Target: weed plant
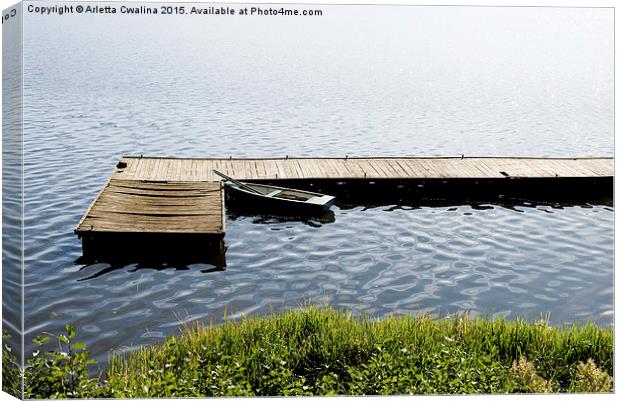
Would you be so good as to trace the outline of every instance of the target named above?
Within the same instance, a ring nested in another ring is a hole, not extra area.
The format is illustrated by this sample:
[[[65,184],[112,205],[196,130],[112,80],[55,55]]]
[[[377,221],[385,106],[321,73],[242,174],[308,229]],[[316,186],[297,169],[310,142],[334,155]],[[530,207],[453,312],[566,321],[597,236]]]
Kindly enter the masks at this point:
[[[35,355],[29,362],[24,374],[26,394],[29,398],[162,397],[331,395],[337,394],[356,395],[587,392],[609,392],[613,390],[613,330],[589,323],[560,328],[552,327],[545,322],[527,322],[523,320],[473,318],[463,315],[450,319],[440,319],[423,316],[390,317],[379,319],[353,317],[350,313],[310,306],[268,317],[250,317],[217,325],[196,325],[186,328],[182,336],[167,338],[163,344],[144,347],[124,355],[110,356],[105,372],[99,377],[88,377],[87,367],[91,362],[82,343],[74,342],[75,330],[70,326],[66,335],[58,336],[59,350]],[[48,340],[39,337],[41,346]]]

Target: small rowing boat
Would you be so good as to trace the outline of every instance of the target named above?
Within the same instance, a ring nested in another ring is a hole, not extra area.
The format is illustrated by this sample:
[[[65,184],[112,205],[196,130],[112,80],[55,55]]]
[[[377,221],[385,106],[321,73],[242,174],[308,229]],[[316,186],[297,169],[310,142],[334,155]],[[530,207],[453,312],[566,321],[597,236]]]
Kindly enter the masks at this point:
[[[231,190],[231,194],[234,201],[245,207],[257,208],[274,213],[282,212],[285,213],[306,213],[319,212],[328,210],[335,201],[335,197],[318,193],[269,185],[251,183],[238,181],[216,170],[212,170],[225,180],[226,188]]]

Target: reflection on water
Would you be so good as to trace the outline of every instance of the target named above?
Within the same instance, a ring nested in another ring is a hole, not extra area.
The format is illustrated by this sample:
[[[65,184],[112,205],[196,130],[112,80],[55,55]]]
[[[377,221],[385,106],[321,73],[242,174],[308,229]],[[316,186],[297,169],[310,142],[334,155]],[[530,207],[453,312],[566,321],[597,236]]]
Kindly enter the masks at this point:
[[[100,269],[90,276],[77,280],[79,281],[83,281],[97,278],[107,273],[113,272],[117,270],[129,268],[127,272],[136,272],[141,269],[153,269],[159,271],[166,269],[171,269],[177,271],[184,271],[190,269],[189,264],[170,262],[166,260],[158,262],[148,259],[144,261],[123,262],[116,260],[107,263],[105,260],[91,263],[85,263],[86,261],[78,259],[75,263],[83,266],[80,271],[85,270],[91,267],[95,267]],[[225,270],[225,266],[214,265],[212,268],[205,268],[200,271],[204,273],[216,272]],[[196,263],[200,263],[211,264],[208,257],[201,261],[196,261]],[[101,269],[101,265],[109,265]]]
[[[193,246],[181,248],[175,246],[173,239],[165,246],[160,245],[159,252],[156,246],[150,244],[148,249],[132,248],[131,252],[106,249],[98,250],[97,254],[83,255],[73,262],[77,265],[82,266],[79,271],[85,271],[94,272],[90,276],[78,279],[78,281],[91,280],[120,269],[125,269],[129,272],[136,272],[142,269],[152,269],[158,271],[169,269],[180,271],[189,270],[191,265],[201,264],[213,266],[200,270],[205,273],[224,271],[226,267],[225,253],[227,249],[223,241],[217,246],[204,246],[204,244],[193,244]]]
[[[334,223],[336,219],[334,212],[330,210],[323,212],[313,214],[297,215],[289,215],[273,214],[244,212],[237,208],[233,211],[227,210],[227,218],[232,221],[233,221],[243,218],[248,218],[253,219],[253,224],[276,224],[288,222],[298,222],[313,227],[317,228],[327,224]]]

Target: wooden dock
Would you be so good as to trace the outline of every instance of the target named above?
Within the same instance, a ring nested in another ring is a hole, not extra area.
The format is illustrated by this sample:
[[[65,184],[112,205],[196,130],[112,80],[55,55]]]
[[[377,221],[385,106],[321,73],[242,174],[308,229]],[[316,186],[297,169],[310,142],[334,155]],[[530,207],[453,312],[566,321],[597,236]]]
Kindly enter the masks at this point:
[[[143,232],[167,234],[185,233],[202,234],[224,234],[224,205],[222,183],[218,181],[200,181],[186,182],[182,181],[160,182],[111,178],[78,225],[77,232],[120,232],[124,233]]]
[[[472,178],[487,179],[514,177],[526,178],[581,177],[598,177],[613,176],[613,158],[556,159],[551,158],[303,158],[257,159],[187,159],[124,157],[120,161],[127,164],[126,168],[116,168],[112,177],[130,180],[166,181],[219,181],[219,177],[212,172],[215,169],[239,180],[259,180],[372,179],[447,179]]]
[[[97,234],[193,234],[223,237],[225,230],[225,211],[223,186],[218,176],[213,173],[214,169],[240,180],[262,181],[331,182],[410,182],[419,187],[435,182],[445,183],[456,182],[472,187],[480,181],[501,183],[505,186],[513,182],[537,182],[543,185],[569,179],[571,183],[598,182],[613,185],[614,165],[613,158],[585,158],[569,159],[547,158],[302,158],[256,159],[207,159],[140,157],[122,157],[111,177],[78,224],[75,232],[82,237],[92,238]],[[573,188],[577,193],[581,188]]]

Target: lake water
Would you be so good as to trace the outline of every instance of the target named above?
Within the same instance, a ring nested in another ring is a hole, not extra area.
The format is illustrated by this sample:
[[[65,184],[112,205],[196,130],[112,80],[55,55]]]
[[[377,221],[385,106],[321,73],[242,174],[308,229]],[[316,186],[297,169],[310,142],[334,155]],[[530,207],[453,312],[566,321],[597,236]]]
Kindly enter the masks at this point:
[[[613,11],[609,9],[437,7],[359,7],[321,6],[322,17],[62,15],[44,16],[26,13],[24,23],[25,328],[27,346],[37,333],[61,331],[64,323],[77,324],[80,337],[102,361],[108,352],[160,341],[190,321],[208,321],[293,308],[307,301],[378,315],[428,312],[443,315],[466,310],[478,315],[537,318],[549,314],[553,324],[589,320],[606,325],[613,323],[613,205],[609,202],[558,205],[399,205],[334,207],[335,222],[312,224],[244,216],[228,219],[226,271],[215,271],[205,264],[182,266],[78,264],[82,246],[72,231],[121,155],[205,157],[349,156],[613,156]],[[18,312],[5,309],[5,323],[13,325]]]

